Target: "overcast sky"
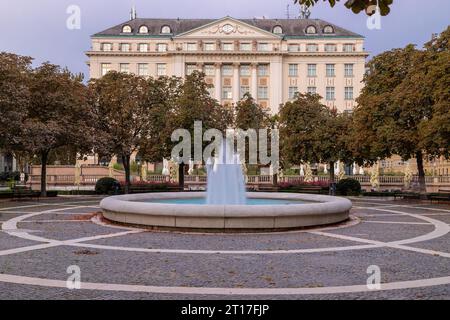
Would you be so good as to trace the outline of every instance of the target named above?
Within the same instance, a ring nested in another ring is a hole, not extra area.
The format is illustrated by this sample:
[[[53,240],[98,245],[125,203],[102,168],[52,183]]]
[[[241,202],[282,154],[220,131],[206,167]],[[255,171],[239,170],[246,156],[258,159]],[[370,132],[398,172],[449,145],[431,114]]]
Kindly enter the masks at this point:
[[[294,5],[292,0],[85,0],[0,0],[0,50],[35,57],[35,63],[47,61],[67,67],[74,72],[83,72],[88,76],[86,63],[87,59],[84,52],[90,49],[90,35],[128,20],[132,2],[136,4],[138,17],[157,18],[220,18],[228,15],[237,18],[267,17],[272,18],[285,18],[288,4],[290,5],[290,14],[292,18],[298,15],[298,6]],[[395,0],[391,8],[391,14],[381,19],[381,30],[369,30],[366,26],[366,14],[355,15],[344,7],[343,0],[332,10],[327,3],[320,2],[312,9],[311,18],[320,18],[366,36],[365,49],[374,55],[392,48],[402,47],[411,42],[420,46],[431,38],[431,34],[441,32],[449,25],[450,7],[450,0]],[[67,15],[66,11],[69,5],[78,5],[81,10],[81,30],[68,30],[66,26]]]

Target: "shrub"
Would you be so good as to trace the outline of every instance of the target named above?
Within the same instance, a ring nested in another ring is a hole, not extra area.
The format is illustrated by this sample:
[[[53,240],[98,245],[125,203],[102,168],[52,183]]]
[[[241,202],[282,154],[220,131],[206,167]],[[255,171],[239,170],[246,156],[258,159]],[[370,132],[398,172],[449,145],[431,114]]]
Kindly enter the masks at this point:
[[[19,181],[20,179],[20,172],[16,171],[14,172],[4,172],[0,173],[0,181],[4,182],[13,180],[14,181]],[[27,179],[27,174],[25,178]]]
[[[341,195],[359,195],[361,192],[361,186],[358,180],[347,178],[339,181],[336,186],[336,191]]]
[[[120,184],[116,179],[109,177],[103,177],[97,181],[95,188],[95,192],[98,194],[106,194],[115,193],[116,191],[120,191]]]

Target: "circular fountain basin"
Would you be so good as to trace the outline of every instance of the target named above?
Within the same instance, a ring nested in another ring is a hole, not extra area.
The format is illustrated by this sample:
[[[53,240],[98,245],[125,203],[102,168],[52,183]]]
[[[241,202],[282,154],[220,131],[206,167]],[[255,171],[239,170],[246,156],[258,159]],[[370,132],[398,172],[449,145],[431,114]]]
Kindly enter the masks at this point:
[[[106,219],[125,224],[146,226],[154,228],[165,229],[224,231],[273,231],[332,224],[347,220],[352,204],[348,199],[337,197],[321,195],[282,193],[247,193],[247,205],[208,205],[205,201],[205,192],[178,192],[176,193],[161,193],[122,195],[109,197],[102,200],[100,206]]]

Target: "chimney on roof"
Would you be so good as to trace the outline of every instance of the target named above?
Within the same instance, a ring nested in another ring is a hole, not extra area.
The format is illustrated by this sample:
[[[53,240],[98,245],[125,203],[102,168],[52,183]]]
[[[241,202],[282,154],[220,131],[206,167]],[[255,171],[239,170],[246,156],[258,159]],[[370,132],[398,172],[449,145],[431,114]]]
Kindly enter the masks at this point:
[[[130,12],[130,20],[135,20],[137,18],[137,14],[135,5],[133,5]]]

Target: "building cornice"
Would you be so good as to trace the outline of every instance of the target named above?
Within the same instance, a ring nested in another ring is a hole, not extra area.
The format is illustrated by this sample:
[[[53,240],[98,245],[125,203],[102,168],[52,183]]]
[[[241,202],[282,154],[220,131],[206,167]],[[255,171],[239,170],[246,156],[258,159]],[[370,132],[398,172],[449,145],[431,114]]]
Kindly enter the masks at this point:
[[[121,57],[133,56],[137,57],[154,56],[256,56],[284,56],[288,57],[292,56],[297,57],[297,56],[306,57],[359,57],[357,56],[366,57],[370,55],[367,51],[361,52],[282,52],[278,51],[264,52],[226,51],[179,51],[157,52],[139,52],[101,51],[88,51],[84,53],[89,57],[94,56],[114,56]]]

